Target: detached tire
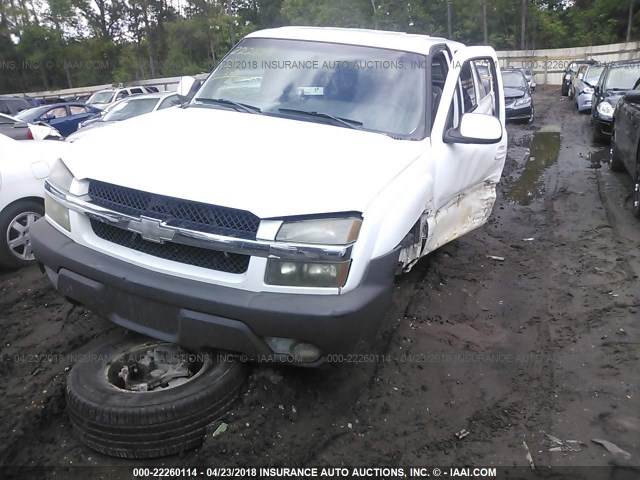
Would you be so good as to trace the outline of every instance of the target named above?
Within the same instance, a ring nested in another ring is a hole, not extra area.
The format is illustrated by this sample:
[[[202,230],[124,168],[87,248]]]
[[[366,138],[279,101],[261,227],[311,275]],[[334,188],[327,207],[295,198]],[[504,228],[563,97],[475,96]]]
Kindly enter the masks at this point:
[[[221,416],[238,396],[247,375],[243,363],[223,360],[217,361],[215,355],[197,356],[199,369],[193,376],[184,383],[148,391],[129,391],[116,385],[119,376],[114,377],[114,366],[117,371],[123,363],[123,357],[132,358],[149,348],[161,348],[170,344],[158,341],[144,343],[129,341],[118,345],[104,345],[85,356],[89,361],[75,364],[68,378],[66,391],[67,407],[71,422],[81,441],[91,448],[103,454],[124,458],[152,458],[175,454],[195,448],[202,444],[206,426]]]

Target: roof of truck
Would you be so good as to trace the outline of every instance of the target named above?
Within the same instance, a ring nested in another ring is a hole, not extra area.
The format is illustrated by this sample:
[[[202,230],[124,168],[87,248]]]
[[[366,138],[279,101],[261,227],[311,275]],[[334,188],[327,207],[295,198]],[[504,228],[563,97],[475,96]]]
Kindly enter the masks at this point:
[[[426,35],[422,35],[390,31],[346,28],[298,26],[294,27],[282,27],[257,31],[247,35],[247,38],[267,38],[301,40],[326,42],[342,44],[368,46],[424,54],[428,54],[430,49],[433,45],[446,43],[453,52],[463,47],[463,44],[440,37],[433,37]]]

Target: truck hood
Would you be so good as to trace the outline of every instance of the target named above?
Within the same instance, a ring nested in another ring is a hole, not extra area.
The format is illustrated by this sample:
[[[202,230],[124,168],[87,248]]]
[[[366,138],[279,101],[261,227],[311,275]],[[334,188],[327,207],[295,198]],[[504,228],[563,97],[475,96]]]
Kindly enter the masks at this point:
[[[64,161],[77,179],[93,179],[150,192],[212,204],[247,210],[262,218],[351,211],[363,212],[374,197],[419,155],[425,143],[393,139],[385,135],[329,125],[239,112],[224,109],[191,107],[167,109],[100,128],[72,143]]]

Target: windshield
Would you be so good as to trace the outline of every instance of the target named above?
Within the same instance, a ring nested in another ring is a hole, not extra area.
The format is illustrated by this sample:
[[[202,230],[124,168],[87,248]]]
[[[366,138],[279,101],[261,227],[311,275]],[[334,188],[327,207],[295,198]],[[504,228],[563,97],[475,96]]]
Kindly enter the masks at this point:
[[[129,100],[124,100],[120,102],[103,117],[103,121],[120,121],[151,112],[158,101],[158,98],[133,98]]]
[[[44,113],[50,108],[48,107],[34,107],[36,108],[31,108],[23,111],[14,116],[15,118],[21,121],[26,122],[32,121],[39,118]]]
[[[640,64],[634,64],[630,65],[625,65],[613,68],[609,71],[604,89],[613,89],[628,90],[632,89],[640,76]]]
[[[416,54],[369,47],[294,40],[249,38],[241,42],[222,62],[196,94],[193,104],[214,104],[206,100],[225,100],[260,108],[260,113],[334,124],[340,123],[327,121],[329,116],[338,117],[361,129],[384,133],[405,138],[422,138],[424,130],[426,80],[425,69],[426,57]],[[222,102],[216,102],[218,109]]]
[[[589,84],[594,85],[597,83],[604,68],[603,66],[593,66],[595,67],[590,67],[585,71],[584,81]]]
[[[86,104],[99,104],[110,103],[112,98],[114,95],[114,91],[103,91],[101,92],[96,92],[87,100]]]
[[[525,89],[526,81],[521,72],[502,72],[502,77],[504,86],[510,88]]]

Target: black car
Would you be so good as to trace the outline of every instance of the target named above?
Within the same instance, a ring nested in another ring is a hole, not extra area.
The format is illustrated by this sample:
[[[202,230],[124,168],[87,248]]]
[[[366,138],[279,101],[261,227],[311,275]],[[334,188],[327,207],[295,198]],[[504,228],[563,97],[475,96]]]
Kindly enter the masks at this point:
[[[613,132],[613,120],[614,110],[620,98],[624,95],[626,91],[633,89],[640,75],[640,60],[634,60],[632,61],[619,61],[606,64],[594,92],[591,113],[591,121],[594,141],[601,142],[608,142]]]
[[[532,93],[528,82],[524,74],[521,69],[503,69],[501,73],[504,87],[505,104],[506,120],[521,120],[529,123],[533,122],[534,116],[534,109]]]
[[[633,207],[633,214],[640,219],[640,78],[632,90],[627,92],[619,101],[614,112],[614,127],[611,154],[611,169],[615,171],[626,171],[631,175],[634,182]]]
[[[562,97],[569,95],[570,87],[573,81],[573,79],[578,70],[579,67],[584,64],[593,65],[597,64],[598,62],[594,60],[576,60],[578,61],[573,61],[564,69],[561,90]]]

